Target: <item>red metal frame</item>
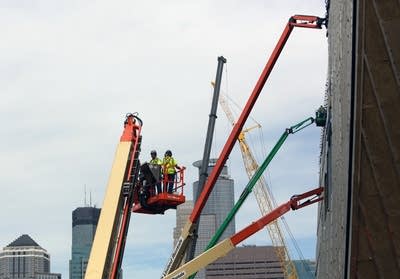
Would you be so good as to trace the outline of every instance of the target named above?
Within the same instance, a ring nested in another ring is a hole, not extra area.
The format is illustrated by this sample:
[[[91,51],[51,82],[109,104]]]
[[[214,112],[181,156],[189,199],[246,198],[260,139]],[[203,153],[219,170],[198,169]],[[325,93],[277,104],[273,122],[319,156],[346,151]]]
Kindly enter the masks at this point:
[[[184,178],[184,170],[186,169],[185,167],[181,167],[176,173],[174,184],[173,192],[178,192],[179,189],[181,189],[180,195],[183,195],[184,185],[185,187]],[[165,173],[164,172],[162,181],[163,183],[163,193],[166,192],[167,192],[167,186],[170,181],[168,179],[167,173]]]
[[[320,18],[315,16],[299,15],[293,15],[289,20],[289,24],[293,26],[300,27],[308,28],[321,29],[321,25],[323,21],[324,20]]]
[[[163,192],[159,194],[155,195],[155,184],[150,190],[150,196],[147,201],[147,204],[156,208],[160,208],[164,207],[166,210],[171,208],[175,208],[176,206],[181,204],[185,202],[186,198],[184,195],[184,186],[186,185],[184,181],[184,173],[185,167],[181,167],[181,169],[177,171],[175,178],[174,184],[173,193],[167,193],[167,184],[168,180],[166,175],[164,175],[164,179],[162,180],[163,188]],[[161,212],[157,211],[153,211],[148,209],[142,208],[136,193],[135,192],[134,205],[132,211],[136,213],[155,214],[160,214]]]
[[[291,209],[296,210],[320,201],[324,198],[321,195],[323,191],[323,187],[320,187],[302,194],[293,196],[289,201],[281,205],[266,215],[262,217],[237,233],[230,238],[233,245],[235,246],[263,228],[268,224],[277,219],[286,213]],[[302,200],[307,198],[309,197],[311,198],[303,202]]]
[[[317,202],[321,201],[323,198],[321,195],[324,189],[323,187],[318,187],[320,188],[317,188],[299,195],[296,195],[292,196],[290,201],[292,210],[296,210],[304,207]],[[302,200],[307,198],[310,197],[310,199],[303,201]]]

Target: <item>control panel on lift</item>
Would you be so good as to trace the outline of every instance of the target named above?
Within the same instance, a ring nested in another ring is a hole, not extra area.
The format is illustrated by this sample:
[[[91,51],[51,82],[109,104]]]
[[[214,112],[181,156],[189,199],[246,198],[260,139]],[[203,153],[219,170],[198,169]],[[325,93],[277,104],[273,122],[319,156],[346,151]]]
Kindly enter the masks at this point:
[[[134,203],[132,211],[137,213],[156,214],[164,214],[165,211],[169,209],[176,209],[177,206],[185,202],[184,189],[185,184],[184,179],[184,174],[185,168],[181,167],[176,173],[173,180],[168,180],[168,175],[162,173],[162,167],[159,165],[145,163],[140,166],[140,171],[139,178],[134,188],[134,197],[133,201]]]

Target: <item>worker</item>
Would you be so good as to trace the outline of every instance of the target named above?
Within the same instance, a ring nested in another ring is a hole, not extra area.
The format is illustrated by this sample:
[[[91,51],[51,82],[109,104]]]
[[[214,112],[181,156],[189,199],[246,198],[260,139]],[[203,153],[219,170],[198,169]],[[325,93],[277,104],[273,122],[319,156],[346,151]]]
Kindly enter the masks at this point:
[[[161,183],[162,177],[162,170],[161,172],[163,162],[162,161],[162,160],[157,157],[157,153],[156,150],[152,150],[150,153],[151,157],[151,159],[149,163],[152,170],[153,168],[154,172],[153,173],[157,181],[156,183],[157,193],[158,194],[162,193]]]
[[[162,164],[163,165],[164,181],[166,181],[164,187],[167,187],[168,194],[173,192],[174,184],[176,173],[176,169],[180,170],[181,168],[182,167],[178,166],[177,162],[172,156],[172,152],[168,149],[165,153],[164,158]]]

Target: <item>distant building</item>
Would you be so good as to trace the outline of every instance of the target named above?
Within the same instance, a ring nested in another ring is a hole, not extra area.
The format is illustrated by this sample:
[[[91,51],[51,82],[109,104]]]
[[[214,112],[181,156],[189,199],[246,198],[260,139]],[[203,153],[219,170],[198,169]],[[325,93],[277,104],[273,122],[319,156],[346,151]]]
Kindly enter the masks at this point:
[[[200,216],[200,222],[197,243],[195,253],[196,256],[202,253],[215,233],[216,231],[223,222],[230,211],[233,207],[234,203],[234,182],[229,175],[227,166],[224,166],[204,207]],[[227,227],[225,231],[221,236],[221,240],[231,236],[235,233],[235,218],[231,222]],[[193,191],[194,201],[197,201],[198,181],[193,183]],[[217,161],[216,159],[210,159],[208,170],[208,174],[210,174]],[[205,278],[204,269],[201,269],[196,277],[197,279],[201,279]],[[203,161],[197,161],[192,164],[199,169],[199,174],[200,176],[201,162]]]
[[[175,247],[178,239],[181,235],[181,234],[183,227],[186,223],[193,209],[194,205],[193,200],[186,200],[185,203],[181,204],[182,205],[177,206],[176,213],[176,226],[173,230],[174,247]]]
[[[240,279],[284,279],[284,274],[275,249],[282,249],[278,247],[268,246],[245,246],[241,247],[238,247],[230,252],[224,257],[207,266],[205,273],[207,279]]]
[[[69,266],[69,279],[83,279],[86,269],[97,225],[100,214],[100,209],[93,207],[79,207],[72,212],[72,237],[71,258]]]
[[[18,238],[7,246],[3,248],[3,250],[0,254],[0,279],[12,279],[16,278],[21,279],[61,279],[61,274],[50,274],[50,256],[44,248],[40,247],[28,234],[23,234]]]

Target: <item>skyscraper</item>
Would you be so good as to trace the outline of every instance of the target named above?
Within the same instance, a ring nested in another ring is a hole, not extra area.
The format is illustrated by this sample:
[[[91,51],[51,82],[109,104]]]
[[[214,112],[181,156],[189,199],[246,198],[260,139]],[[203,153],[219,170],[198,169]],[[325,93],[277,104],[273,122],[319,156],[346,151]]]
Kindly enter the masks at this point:
[[[96,230],[97,225],[100,214],[100,209],[93,207],[79,207],[72,212],[72,237],[71,258],[69,268],[69,279],[80,279],[84,278],[85,273],[92,244]]]
[[[11,279],[15,278],[22,279],[36,279],[43,275],[49,276],[53,276],[53,278],[61,278],[61,274],[50,274],[50,256],[44,248],[40,247],[28,234],[23,234],[13,242],[6,246],[0,254],[0,279]]]
[[[196,256],[202,253],[217,230],[233,207],[234,203],[234,181],[229,177],[227,166],[224,166],[204,207],[201,214],[200,219],[197,243],[195,253]],[[233,219],[224,232],[221,237],[221,240],[227,238],[235,233],[235,219]],[[198,181],[193,183],[193,191],[194,201],[197,201]],[[210,159],[208,170],[208,174],[211,172],[216,163],[217,159]],[[204,268],[197,274],[196,278],[205,278]],[[200,172],[202,161],[197,161],[192,164],[199,169]]]
[[[174,242],[173,246],[175,247],[178,239],[180,237],[183,227],[187,221],[193,209],[194,205],[193,200],[187,200],[182,204],[177,206],[176,213],[176,226],[173,231],[173,236]]]

